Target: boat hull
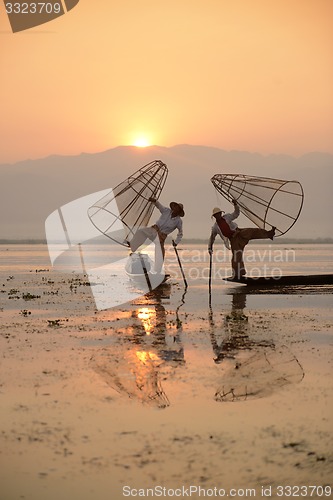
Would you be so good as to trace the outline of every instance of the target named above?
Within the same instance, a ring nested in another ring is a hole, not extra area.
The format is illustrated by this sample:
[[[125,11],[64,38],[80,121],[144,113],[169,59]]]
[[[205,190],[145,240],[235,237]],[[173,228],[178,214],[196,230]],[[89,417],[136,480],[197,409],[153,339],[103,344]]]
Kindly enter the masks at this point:
[[[302,286],[309,285],[313,286],[328,285],[333,285],[333,274],[326,274],[324,275],[298,275],[280,276],[272,277],[274,276],[252,278],[250,277],[245,277],[240,279],[226,278],[225,277],[225,281],[242,284],[246,285],[250,287],[268,287],[291,286]]]

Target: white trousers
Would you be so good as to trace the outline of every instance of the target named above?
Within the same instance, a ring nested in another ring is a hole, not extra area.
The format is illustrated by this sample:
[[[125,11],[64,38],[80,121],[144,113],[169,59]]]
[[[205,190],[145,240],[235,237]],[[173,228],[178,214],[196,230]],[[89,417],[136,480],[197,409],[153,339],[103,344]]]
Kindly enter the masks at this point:
[[[155,256],[154,269],[157,273],[161,272],[164,260],[164,241],[162,243],[157,230],[152,227],[147,227],[137,230],[137,231],[130,242],[130,247],[133,253],[142,245],[146,244],[147,246],[150,242],[154,242],[155,246]]]

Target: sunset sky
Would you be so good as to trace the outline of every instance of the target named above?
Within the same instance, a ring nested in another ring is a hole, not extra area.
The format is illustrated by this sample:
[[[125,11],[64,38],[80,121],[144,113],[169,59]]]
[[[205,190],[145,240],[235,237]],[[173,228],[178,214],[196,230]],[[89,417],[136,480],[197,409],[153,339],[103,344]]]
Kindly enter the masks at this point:
[[[12,34],[2,1],[0,5],[0,61],[1,67],[0,118],[0,164],[55,154],[76,154],[101,151],[120,145],[141,144],[156,144],[164,146],[187,143],[214,146],[228,150],[243,150],[265,154],[282,153],[298,156],[311,151],[333,152],[333,2],[328,0],[131,0],[80,0],[79,4],[66,15],[36,28]]]

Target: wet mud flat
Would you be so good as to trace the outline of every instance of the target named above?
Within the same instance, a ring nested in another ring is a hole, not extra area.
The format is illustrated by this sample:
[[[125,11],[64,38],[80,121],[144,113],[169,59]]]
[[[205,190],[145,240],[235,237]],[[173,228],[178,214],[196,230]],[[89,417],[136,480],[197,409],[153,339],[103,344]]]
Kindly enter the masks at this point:
[[[209,308],[206,281],[190,282],[185,294],[181,281],[171,281],[149,294],[121,307],[96,312],[90,285],[83,275],[63,275],[42,267],[13,274],[1,272],[0,339],[1,348],[0,383],[1,413],[0,478],[3,499],[121,499],[124,485],[134,489],[162,486],[168,489],[193,486],[209,489],[253,489],[259,498],[263,487],[272,487],[272,497],[277,498],[277,486],[330,485],[333,470],[332,405],[332,373],[333,335],[330,291],[319,293],[312,289],[289,293],[248,294],[239,287],[222,288],[214,284],[212,304]]]

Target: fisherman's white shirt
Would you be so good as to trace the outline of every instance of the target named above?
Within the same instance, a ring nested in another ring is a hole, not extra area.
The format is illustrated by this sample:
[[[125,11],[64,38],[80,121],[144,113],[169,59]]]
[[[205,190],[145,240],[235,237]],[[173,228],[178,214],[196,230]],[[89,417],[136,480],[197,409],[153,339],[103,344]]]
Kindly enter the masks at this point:
[[[178,229],[178,233],[174,243],[178,244],[180,242],[183,236],[183,231],[182,229],[183,225],[182,220],[180,216],[172,217],[171,215],[172,211],[170,208],[163,206],[160,202],[156,201],[155,205],[161,213],[160,217],[155,224],[159,227],[160,231],[168,235],[176,229]]]

